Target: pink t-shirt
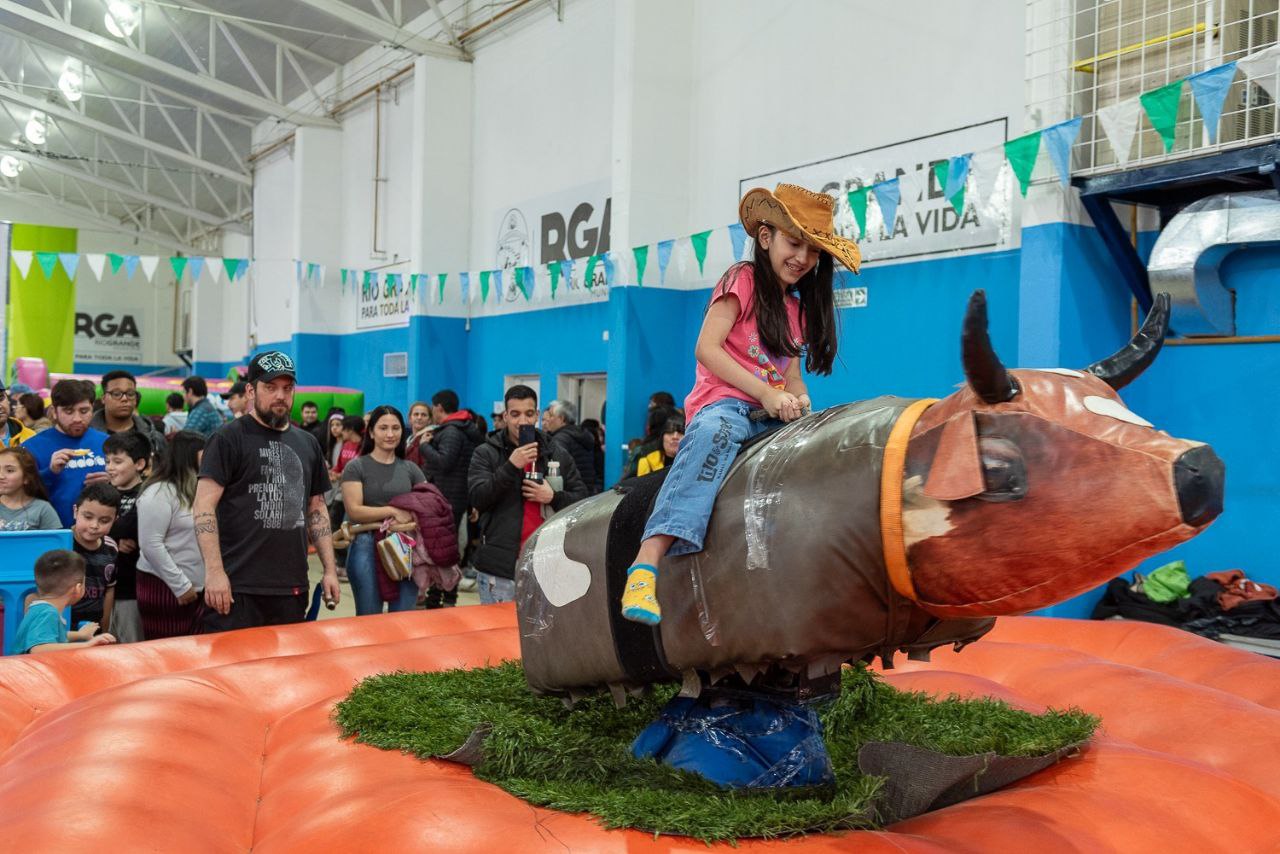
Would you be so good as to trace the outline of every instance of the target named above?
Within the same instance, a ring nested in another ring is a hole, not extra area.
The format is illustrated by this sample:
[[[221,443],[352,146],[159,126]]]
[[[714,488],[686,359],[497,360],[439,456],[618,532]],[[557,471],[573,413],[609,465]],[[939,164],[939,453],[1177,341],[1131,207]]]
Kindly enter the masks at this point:
[[[728,294],[736,296],[740,305],[740,312],[723,345],[724,349],[740,365],[770,386],[780,389],[785,388],[785,374],[792,358],[768,353],[761,342],[755,315],[751,315],[755,286],[752,264],[744,262],[735,265],[726,272],[713,291],[710,302],[715,302]],[[735,398],[760,406],[760,402],[719,377],[699,362],[696,367],[695,384],[685,401],[686,418],[689,422],[703,406],[726,398]],[[790,334],[797,345],[802,343],[799,299],[786,293],[784,300]]]

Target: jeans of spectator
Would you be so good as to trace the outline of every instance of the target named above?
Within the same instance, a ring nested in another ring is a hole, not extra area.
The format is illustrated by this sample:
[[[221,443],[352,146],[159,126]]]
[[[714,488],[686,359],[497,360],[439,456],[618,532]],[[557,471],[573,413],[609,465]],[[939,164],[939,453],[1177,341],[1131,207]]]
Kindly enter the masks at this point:
[[[483,572],[477,571],[477,587],[480,604],[493,604],[514,601],[515,597],[515,580],[502,578]]]
[[[346,568],[354,600],[357,616],[383,613],[383,602],[376,574],[384,571],[380,565],[376,552],[375,533],[364,532],[357,535],[349,547]],[[410,579],[399,582],[399,597],[386,605],[391,612],[412,610],[416,607],[417,585]]]
[[[701,551],[715,498],[743,442],[784,422],[774,419],[750,421],[751,404],[735,398],[718,400],[700,409],[691,422],[661,489],[643,535],[645,539],[662,533],[677,538],[667,553],[673,556]]]

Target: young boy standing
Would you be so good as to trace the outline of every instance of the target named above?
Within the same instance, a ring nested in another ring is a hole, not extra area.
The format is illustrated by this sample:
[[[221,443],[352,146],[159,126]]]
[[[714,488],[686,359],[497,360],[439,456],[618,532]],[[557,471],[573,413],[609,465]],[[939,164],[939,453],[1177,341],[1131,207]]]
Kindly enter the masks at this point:
[[[115,594],[117,549],[115,543],[107,535],[115,521],[120,502],[120,495],[117,489],[108,483],[99,481],[85,486],[74,504],[72,529],[75,552],[85,560],[84,596],[72,608],[72,623],[91,622],[100,624],[103,631],[110,631]]]
[[[62,614],[66,608],[78,602],[85,592],[85,561],[79,554],[65,550],[52,550],[41,555],[37,560],[34,568],[37,591],[36,597],[29,603],[16,635],[15,646],[19,653],[61,651],[113,643],[115,639],[109,632],[94,636],[99,626],[95,623],[89,623],[77,631],[69,632]]]
[[[120,492],[120,503],[115,521],[110,530],[110,537],[115,542],[118,552],[115,566],[117,579],[111,623],[112,633],[122,644],[144,640],[136,598],[136,570],[139,554],[138,520],[135,505],[150,463],[151,444],[144,435],[136,431],[111,434],[103,444],[109,482]]]

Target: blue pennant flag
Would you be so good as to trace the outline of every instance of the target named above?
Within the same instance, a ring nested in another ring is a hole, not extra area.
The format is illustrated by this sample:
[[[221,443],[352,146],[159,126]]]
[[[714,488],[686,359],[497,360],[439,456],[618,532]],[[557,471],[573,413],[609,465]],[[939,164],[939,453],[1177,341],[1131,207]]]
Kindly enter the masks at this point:
[[[239,259],[234,275],[232,277],[232,282],[239,278],[243,278],[246,274],[249,266],[249,259]]]
[[[946,183],[944,189],[944,196],[949,200],[964,189],[967,181],[972,154],[964,154],[958,156],[950,157],[949,162]]]
[[[463,304],[468,304],[470,300],[470,281],[469,272],[463,272],[459,273],[461,285],[461,295]]]
[[[503,276],[504,270],[500,268],[494,271],[493,282],[494,280],[494,287],[493,289],[495,302],[501,303],[504,299],[503,288]]]
[[[742,260],[743,252],[745,247],[747,235],[744,227],[740,223],[736,222],[728,226],[729,234],[731,239],[733,250],[733,258],[734,262]]]
[[[615,281],[615,266],[612,252],[607,252],[601,255],[605,271],[605,281],[607,286],[612,286]]]
[[[1224,65],[1191,75],[1186,78],[1191,87],[1195,102],[1202,115],[1205,127],[1211,143],[1216,143],[1219,121],[1223,106],[1236,71],[1236,62],[1231,62]]]
[[[574,264],[573,259],[567,259],[561,262],[561,266],[562,276],[566,285],[571,287]]]
[[[294,260],[295,270],[295,280],[297,283],[301,283],[303,275],[303,261],[296,259]]]
[[[125,255],[125,267],[127,278],[131,280],[133,277],[139,263],[139,256],[135,255]]]
[[[1041,133],[1041,138],[1053,162],[1063,186],[1068,186],[1070,179],[1070,158],[1071,148],[1077,138],[1082,121],[1082,117],[1076,117],[1070,120],[1057,124],[1045,129]]]
[[[898,178],[894,178],[872,185],[871,190],[875,197],[882,214],[886,235],[892,236],[895,228],[896,218],[896,213],[900,203],[900,188]]]
[[[193,284],[198,281],[202,272],[206,259],[202,256],[195,256],[188,259],[187,269],[190,273]]]
[[[671,239],[662,241],[657,244],[660,275],[660,282],[665,284],[665,272],[670,261],[675,241]]]
[[[73,280],[75,279],[80,257],[78,253],[72,252],[68,253],[59,253],[58,257],[69,278]]]

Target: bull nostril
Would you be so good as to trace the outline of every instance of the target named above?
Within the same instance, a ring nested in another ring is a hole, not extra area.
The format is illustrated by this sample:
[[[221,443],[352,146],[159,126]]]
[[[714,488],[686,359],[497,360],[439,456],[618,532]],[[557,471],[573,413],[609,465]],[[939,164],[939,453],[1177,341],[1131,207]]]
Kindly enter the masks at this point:
[[[1185,523],[1197,527],[1207,524],[1222,513],[1225,471],[1224,463],[1208,445],[1202,445],[1185,452],[1174,462],[1174,479],[1182,518]]]

